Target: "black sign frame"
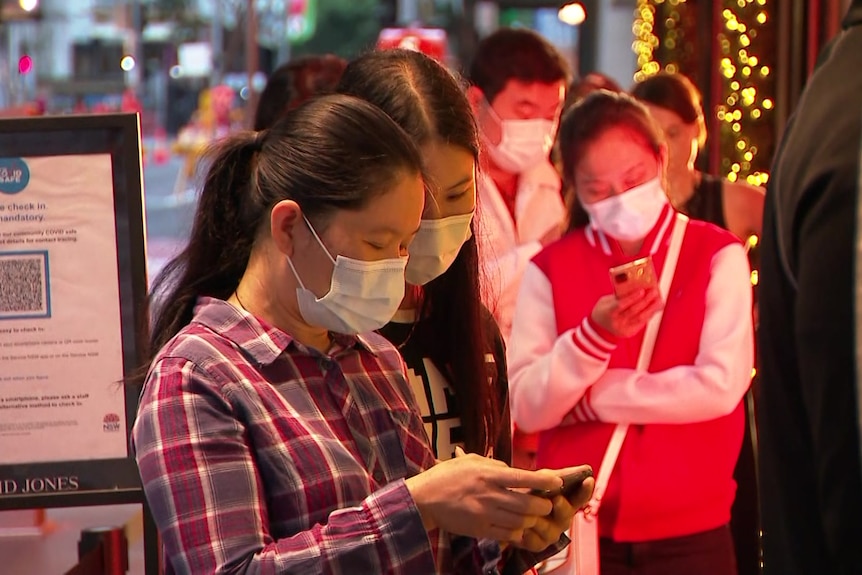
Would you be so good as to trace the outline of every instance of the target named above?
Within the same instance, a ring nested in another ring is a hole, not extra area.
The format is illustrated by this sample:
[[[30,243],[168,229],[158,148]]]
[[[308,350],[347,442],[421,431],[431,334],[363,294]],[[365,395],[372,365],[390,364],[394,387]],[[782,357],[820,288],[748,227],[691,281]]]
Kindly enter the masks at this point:
[[[120,304],[123,371],[126,381],[116,383],[124,388],[127,445],[136,413],[141,387],[128,382],[143,362],[147,329],[147,283],[140,122],[137,114],[107,114],[101,115],[58,116],[0,119],[0,157],[53,157],[65,155],[110,154],[112,167]],[[144,516],[145,569],[148,575],[158,573],[158,538],[145,499],[135,461],[130,454],[125,458],[46,462],[27,464],[5,464],[0,452],[0,482],[11,481],[25,485],[28,480],[50,481],[55,488],[49,491],[9,494],[0,489],[0,510],[40,509],[102,505],[142,504]]]

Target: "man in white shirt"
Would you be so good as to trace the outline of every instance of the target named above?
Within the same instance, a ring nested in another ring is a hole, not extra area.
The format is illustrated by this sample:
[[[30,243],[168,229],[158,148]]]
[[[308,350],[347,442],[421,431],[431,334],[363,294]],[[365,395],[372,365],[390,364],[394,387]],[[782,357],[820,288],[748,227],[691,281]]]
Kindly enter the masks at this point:
[[[481,173],[477,180],[478,196],[475,224],[483,282],[483,299],[497,321],[504,339],[508,339],[520,283],[528,263],[544,246],[558,239],[565,217],[560,178],[549,159],[570,77],[568,66],[561,54],[543,37],[530,30],[504,28],[485,38],[479,45],[468,74],[471,84],[467,93],[475,114],[482,140]],[[513,441],[513,465],[532,469],[536,448],[536,435],[522,435],[515,430]]]
[[[497,320],[504,338],[508,338],[511,328],[512,316],[521,278],[528,262],[545,245],[557,239],[565,216],[565,209],[560,190],[560,178],[548,159],[555,135],[570,75],[566,61],[550,43],[535,32],[524,29],[502,29],[481,41],[469,71],[468,95],[476,115],[483,143],[481,173],[478,183],[477,236],[485,284],[485,302]]]

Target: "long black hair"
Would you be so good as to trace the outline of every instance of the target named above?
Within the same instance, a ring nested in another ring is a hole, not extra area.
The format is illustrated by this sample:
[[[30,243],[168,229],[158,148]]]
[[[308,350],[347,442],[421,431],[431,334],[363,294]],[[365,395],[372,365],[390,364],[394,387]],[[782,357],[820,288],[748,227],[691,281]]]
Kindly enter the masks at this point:
[[[472,238],[463,244],[457,257],[447,271],[424,286],[418,324],[412,335],[433,362],[444,372],[459,398],[460,414],[467,451],[483,454],[496,445],[503,434],[509,435],[507,419],[504,414],[505,392],[499,393],[501,385],[496,373],[488,374],[486,355],[493,354],[498,366],[505,367],[505,357],[498,353],[494,336],[499,332],[481,301],[478,252],[474,233]],[[376,105],[396,121],[419,146],[438,140],[465,149],[478,161],[479,143],[477,127],[462,83],[450,72],[431,58],[418,52],[406,50],[386,50],[365,54],[348,65],[337,88],[338,92],[358,96]]]
[[[259,235],[268,232],[269,213],[275,204],[288,198],[296,201],[311,222],[322,225],[335,210],[360,210],[369,200],[391,188],[397,179],[406,174],[422,172],[419,151],[404,131],[385,114],[365,101],[342,95],[332,95],[311,101],[289,113],[267,131],[241,133],[226,140],[210,151],[209,165],[189,241],[184,250],[168,264],[155,281],[150,301],[155,303],[147,365],[164,345],[191,321],[196,300],[203,295],[226,299],[235,291],[245,271],[253,247]]]

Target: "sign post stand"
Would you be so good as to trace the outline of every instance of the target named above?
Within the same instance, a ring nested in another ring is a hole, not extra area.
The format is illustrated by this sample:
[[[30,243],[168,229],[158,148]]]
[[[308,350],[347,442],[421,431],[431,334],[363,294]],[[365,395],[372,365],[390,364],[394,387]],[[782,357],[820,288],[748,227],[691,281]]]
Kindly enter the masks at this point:
[[[147,319],[146,303],[147,287],[139,120],[136,114],[0,119],[0,366],[0,510],[43,510],[48,508],[141,503],[144,516],[145,567],[147,575],[159,574],[157,539],[128,442],[136,411],[140,388],[129,381],[142,363]]]

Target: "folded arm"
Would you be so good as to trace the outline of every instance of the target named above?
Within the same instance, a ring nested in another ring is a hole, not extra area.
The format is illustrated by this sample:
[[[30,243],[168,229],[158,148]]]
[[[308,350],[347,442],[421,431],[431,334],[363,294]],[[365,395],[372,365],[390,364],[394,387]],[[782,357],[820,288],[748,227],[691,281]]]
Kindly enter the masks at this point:
[[[569,414],[584,394],[607,370],[610,357],[617,344],[616,338],[596,324],[588,317],[577,327],[558,335],[550,281],[536,265],[531,263],[525,273],[514,316],[513,329],[508,345],[509,381],[513,419],[520,430],[528,433],[554,428]]]
[[[699,350],[693,365],[685,365],[654,373],[645,373],[630,369],[609,369],[589,389],[573,413],[577,421],[595,420],[617,423],[646,424],[655,423],[682,424],[706,421],[729,414],[735,409],[750,385],[754,359],[754,353],[750,269],[741,244],[731,244],[714,255],[706,298],[706,313],[700,338]]]

